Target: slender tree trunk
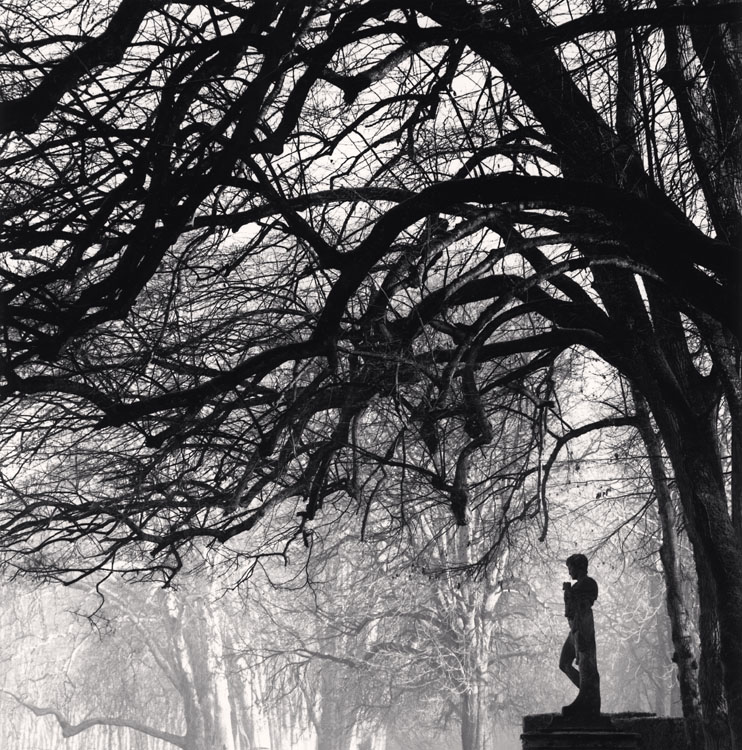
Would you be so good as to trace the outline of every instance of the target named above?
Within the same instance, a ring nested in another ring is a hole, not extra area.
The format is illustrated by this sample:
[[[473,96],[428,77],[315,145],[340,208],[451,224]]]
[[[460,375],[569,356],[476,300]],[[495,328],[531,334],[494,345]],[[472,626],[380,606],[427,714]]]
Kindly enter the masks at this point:
[[[732,474],[731,481],[732,513],[733,524],[738,537],[742,540],[742,435],[738,425],[741,420],[733,419],[731,447],[732,458],[731,467]]]
[[[645,399],[637,392],[633,393],[639,431],[647,451],[653,483],[657,500],[657,508],[660,521],[662,542],[660,549],[660,556],[665,584],[667,610],[671,626],[671,636],[674,649],[673,660],[677,667],[677,674],[687,737],[691,748],[703,748],[702,714],[698,678],[698,664],[694,651],[690,615],[684,599],[678,551],[679,547],[675,510],[668,484],[659,436],[654,431]]]
[[[654,651],[654,695],[651,703],[653,712],[658,716],[669,716],[668,703],[670,699],[670,682],[674,683],[679,680],[674,679],[668,680],[666,671],[668,664],[668,655],[674,653],[674,648],[671,641],[671,628],[667,628],[668,620],[660,606],[655,610],[654,621],[654,626],[656,642],[656,647]],[[650,571],[648,578],[649,599],[652,603],[664,600],[666,603],[666,589],[662,584],[660,577],[653,575]]]

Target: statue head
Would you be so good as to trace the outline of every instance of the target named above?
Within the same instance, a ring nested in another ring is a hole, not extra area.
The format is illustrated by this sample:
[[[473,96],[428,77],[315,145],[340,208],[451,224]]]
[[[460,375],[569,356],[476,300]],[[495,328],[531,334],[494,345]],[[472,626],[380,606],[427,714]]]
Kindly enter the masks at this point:
[[[587,574],[588,568],[588,559],[584,554],[578,553],[572,555],[567,558],[566,563],[571,576],[576,579],[580,573]]]

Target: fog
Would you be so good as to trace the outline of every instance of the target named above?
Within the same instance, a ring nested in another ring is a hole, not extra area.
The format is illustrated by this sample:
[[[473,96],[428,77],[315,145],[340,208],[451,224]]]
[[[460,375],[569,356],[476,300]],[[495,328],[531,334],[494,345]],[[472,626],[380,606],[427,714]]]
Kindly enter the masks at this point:
[[[176,746],[193,750],[390,750],[462,747],[462,716],[478,707],[475,722],[491,750],[516,750],[522,715],[558,711],[577,692],[558,668],[559,652],[567,630],[560,584],[568,577],[563,559],[578,545],[577,528],[587,541],[592,530],[586,519],[568,527],[566,515],[554,528],[561,541],[538,545],[527,537],[512,542],[487,569],[449,570],[443,563],[456,554],[462,531],[452,531],[415,555],[388,541],[359,541],[356,535],[322,542],[288,565],[265,562],[246,580],[235,580],[217,567],[185,571],[171,588],[110,578],[63,587],[20,577],[3,585],[1,734],[5,750],[165,750]],[[594,607],[604,712],[653,711],[663,715],[679,714],[661,574],[657,567],[650,514],[626,532],[602,541],[591,554],[590,574],[600,583],[600,596]],[[587,482],[577,494],[594,491]]]

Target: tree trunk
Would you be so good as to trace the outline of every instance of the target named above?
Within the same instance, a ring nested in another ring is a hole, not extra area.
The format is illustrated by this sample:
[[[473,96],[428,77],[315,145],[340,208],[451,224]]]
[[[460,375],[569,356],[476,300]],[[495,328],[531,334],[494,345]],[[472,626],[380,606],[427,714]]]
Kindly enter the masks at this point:
[[[668,419],[668,411],[664,405],[658,408],[653,405],[673,466],[696,559],[703,618],[715,617],[718,623],[719,642],[725,694],[733,749],[742,750],[742,606],[742,551],[730,516],[713,425],[714,414],[692,420]],[[715,714],[717,708],[710,706],[708,710]]]
[[[717,606],[714,583],[707,565],[702,555],[696,554],[696,564],[700,610],[699,631],[701,642],[701,650],[699,682],[703,706],[705,739],[708,750],[727,750],[732,747],[727,705],[724,693],[724,678],[721,657],[718,622],[716,616]]]
[[[461,730],[462,750],[487,750],[490,745],[487,731],[489,718],[486,697],[486,688],[482,685],[473,685],[463,693],[461,700]]]
[[[454,604],[458,627],[453,629],[452,638],[460,644],[463,671],[459,688],[461,692],[461,737],[463,750],[487,750],[492,745],[490,690],[489,662],[494,648],[494,625],[497,619],[497,606],[502,594],[501,576],[506,566],[509,553],[507,549],[503,549],[496,560],[491,562],[483,578],[478,581],[467,579],[448,589],[447,595]],[[459,527],[453,547],[455,551],[453,559],[460,563],[472,563],[471,532],[478,523],[477,514],[473,512],[469,527]]]
[[[174,662],[180,694],[183,700],[188,750],[235,750],[235,736],[233,732],[228,680],[225,671],[225,663],[221,630],[202,597],[190,596],[184,601],[169,598],[168,603],[174,635]]]
[[[329,661],[322,664],[320,681],[321,689],[321,702],[319,720],[316,727],[317,733],[317,750],[350,750],[356,718],[355,713],[348,699],[343,671],[333,662]]]
[[[673,660],[677,666],[681,703],[690,748],[703,748],[702,716],[698,680],[698,664],[694,653],[690,615],[684,599],[678,552],[679,547],[675,511],[663,460],[660,440],[653,428],[645,399],[635,389],[633,394],[639,431],[647,451],[660,520],[662,541],[660,553],[666,592],[666,604],[671,626],[671,636],[674,649]]]

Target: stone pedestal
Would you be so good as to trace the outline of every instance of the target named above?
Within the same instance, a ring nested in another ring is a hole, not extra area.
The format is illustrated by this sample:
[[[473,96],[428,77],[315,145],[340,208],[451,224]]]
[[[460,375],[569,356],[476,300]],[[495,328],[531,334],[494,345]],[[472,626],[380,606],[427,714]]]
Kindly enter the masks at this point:
[[[523,750],[640,750],[640,736],[634,733],[618,731],[612,724],[609,716],[603,716],[588,725],[571,724],[556,716],[551,720],[543,715],[539,717],[525,717],[524,722],[524,732],[521,736]]]
[[[637,734],[618,732],[594,732],[574,730],[533,733],[526,733],[521,736],[523,750],[640,750],[639,739]]]

